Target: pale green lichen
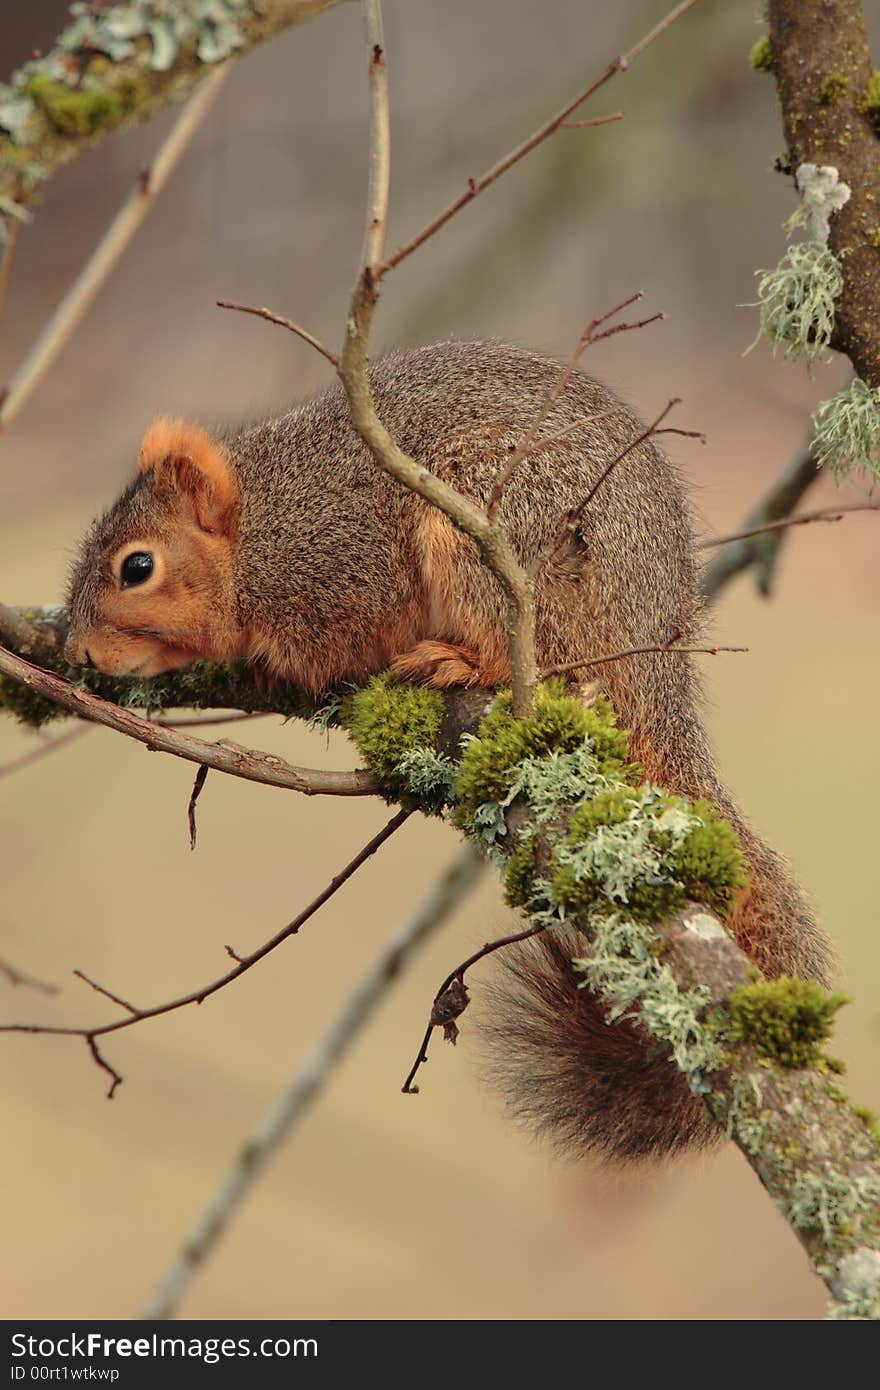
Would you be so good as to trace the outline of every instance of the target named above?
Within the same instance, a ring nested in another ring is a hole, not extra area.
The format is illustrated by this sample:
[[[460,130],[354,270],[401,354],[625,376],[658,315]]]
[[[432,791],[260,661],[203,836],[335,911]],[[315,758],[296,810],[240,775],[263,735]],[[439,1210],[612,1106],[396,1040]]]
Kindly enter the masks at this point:
[[[51,52],[30,61],[13,75],[10,85],[0,84],[0,127],[18,144],[27,145],[34,135],[33,116],[42,110],[56,130],[67,136],[89,137],[105,126],[115,125],[149,93],[149,74],[167,72],[188,52],[204,65],[220,63],[248,44],[244,25],[260,14],[260,0],[130,0],[103,10],[87,2],[71,5],[72,20],[59,35]],[[125,65],[129,71],[116,75],[113,65]]]
[[[760,315],[759,333],[749,352],[763,335],[776,351],[777,344],[783,344],[786,361],[804,357],[810,366],[829,346],[834,325],[834,303],[844,287],[839,260],[827,246],[818,241],[808,241],[791,245],[776,268],[755,272],[759,278],[757,307]]]
[[[555,851],[559,869],[555,881],[556,898],[570,907],[593,907],[604,900],[609,907],[622,902],[638,921],[654,921],[681,907],[687,899],[704,902],[724,917],[737,891],[745,886],[744,861],[732,829],[705,800],[692,804],[648,784],[637,790],[622,785],[589,801],[573,814],[565,841]]]
[[[464,828],[477,808],[488,802],[502,803],[508,798],[514,778],[527,760],[544,758],[552,754],[574,753],[587,747],[595,761],[595,771],[605,776],[630,772],[627,735],[618,728],[610,704],[602,697],[591,707],[566,692],[564,682],[557,680],[540,685],[536,693],[533,711],[523,719],[513,718],[510,691],[501,691],[481,723],[476,736],[466,741],[458,772],[456,822]],[[571,771],[570,767],[560,771],[560,775]]]
[[[709,1088],[707,1077],[723,1063],[723,1053],[711,1031],[703,1023],[701,1018],[709,993],[701,986],[685,991],[680,989],[670,969],[657,955],[655,938],[649,927],[634,922],[621,912],[604,914],[590,913],[590,955],[573,961],[574,968],[585,975],[584,984],[597,991],[609,1007],[609,1021],[635,1015],[645,1028],[669,1047],[672,1061],[680,1068],[693,1092],[699,1095]]]
[[[846,1233],[851,1227],[854,1220],[880,1197],[880,1179],[873,1173],[851,1176],[832,1169],[824,1172],[804,1171],[796,1175],[784,1204],[784,1211],[789,1221],[796,1229],[820,1234],[826,1243],[842,1232]]]
[[[411,749],[400,759],[397,770],[407,789],[422,811],[429,814],[440,814],[453,800],[455,792],[456,764],[447,755],[438,753],[431,747],[416,747]]]
[[[724,1032],[731,1041],[744,1043],[753,1048],[757,1054],[784,1068],[801,1068],[813,1065],[820,1059],[822,1045],[831,1034],[835,1014],[848,1000],[843,994],[831,994],[815,981],[783,977],[770,981],[762,980],[732,989],[727,1001],[728,1019]]]
[[[842,1256],[832,1279],[832,1287],[838,1302],[828,1313],[829,1319],[866,1320],[880,1320],[880,1251],[863,1246]]]
[[[813,452],[819,465],[828,467],[837,481],[842,481],[856,468],[862,468],[873,478],[880,478],[880,388],[872,388],[857,376],[846,389],[820,404],[813,416]]]

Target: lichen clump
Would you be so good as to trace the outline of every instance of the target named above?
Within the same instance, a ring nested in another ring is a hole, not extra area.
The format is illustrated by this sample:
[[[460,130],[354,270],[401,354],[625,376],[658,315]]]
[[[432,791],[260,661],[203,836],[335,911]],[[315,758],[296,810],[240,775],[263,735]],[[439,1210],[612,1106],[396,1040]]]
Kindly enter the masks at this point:
[[[759,339],[762,335],[774,346],[783,344],[786,361],[804,356],[810,365],[829,347],[834,325],[834,305],[843,288],[843,277],[839,261],[830,248],[817,240],[790,245],[778,266],[771,270],[758,270],[758,304],[760,315]]]
[[[621,786],[593,799],[574,813],[566,839],[557,852],[558,869],[553,884],[555,898],[570,908],[614,907],[625,903],[628,915],[639,922],[657,921],[692,900],[705,903],[722,917],[726,916],[738,891],[746,885],[744,860],[733,829],[704,799],[692,804],[649,785],[637,790]]]
[[[813,416],[813,451],[819,465],[828,467],[838,481],[844,480],[854,468],[861,467],[873,478],[880,478],[880,388],[872,388],[857,376],[847,388],[820,404]]]
[[[837,1010],[848,1001],[843,994],[830,994],[816,982],[784,977],[771,981],[759,981],[733,989],[728,1000],[729,1020],[725,1028],[726,1035],[733,1041],[748,1044],[763,1058],[785,1068],[805,1068],[820,1061],[822,1045],[830,1035]]]

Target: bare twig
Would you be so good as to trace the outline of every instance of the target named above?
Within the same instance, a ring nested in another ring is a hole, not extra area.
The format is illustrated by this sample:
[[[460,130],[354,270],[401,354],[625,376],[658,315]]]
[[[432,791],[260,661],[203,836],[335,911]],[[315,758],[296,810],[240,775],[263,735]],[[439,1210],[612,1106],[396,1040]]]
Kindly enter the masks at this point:
[[[606,124],[623,119],[624,114],[621,110],[604,116],[573,121],[566,121],[561,124],[559,129],[582,129]]]
[[[148,213],[178,161],[216,98],[227,74],[225,66],[211,73],[187,104],[150,166],[148,178],[141,177],[68,292],[61,301],[32,349],[12,378],[0,409],[0,429],[11,422],[49,368],[80,322]]]
[[[812,512],[799,514],[754,526],[739,532],[719,537],[713,537],[701,543],[703,549],[715,548],[787,528],[818,522],[838,522],[850,513],[880,510],[880,500],[819,509]]]
[[[196,806],[206,781],[209,770],[205,765],[199,767],[196,773],[188,805],[188,819],[190,846],[191,850],[195,851],[197,839]]]
[[[51,995],[58,993],[58,986],[44,981],[23,971],[4,960],[0,960],[0,974],[14,987],[23,987]]]
[[[401,1088],[404,1094],[419,1094],[419,1087],[413,1084],[419,1070],[428,1060],[428,1049],[433,1031],[438,1027],[449,1028],[450,1022],[462,1013],[468,1002],[464,982],[466,972],[476,963],[501,949],[539,934],[547,928],[533,926],[516,933],[510,934],[485,944],[447,975],[434,997],[431,1017],[415,1060]],[[444,1008],[444,998],[455,990],[456,997],[449,1008]],[[455,1029],[446,1035],[453,1042],[457,1033]]]
[[[386,824],[331,881],[329,885],[295,918],[266,942],[249,954],[240,956],[230,951],[236,962],[235,967],[211,982],[175,999],[143,1009],[138,1008],[78,971],[73,972],[97,991],[128,1011],[127,1016],[109,1023],[91,1027],[33,1024],[0,1024],[0,1033],[24,1033],[45,1035],[81,1037],[85,1040],[94,1059],[113,1079],[107,1098],[112,1098],[123,1078],[109,1066],[99,1051],[96,1039],[122,1030],[149,1019],[170,1013],[193,1004],[200,1004],[244,974],[300,929],[407,820],[411,812],[401,809]]]
[[[352,422],[381,468],[447,514],[459,528],[474,539],[484,561],[502,585],[507,602],[514,713],[521,716],[530,710],[536,681],[533,584],[519,563],[506,535],[490,521],[480,507],[402,451],[378,417],[367,374],[369,332],[378,296],[378,276],[372,264],[363,264],[352,297],[339,373],[348,397]],[[387,216],[389,165],[389,122],[386,66],[373,61],[377,47],[384,52],[379,0],[364,0],[371,97],[370,140],[381,149],[371,148],[364,245],[372,256],[382,255],[382,241]]]
[[[466,845],[442,874],[408,922],[393,936],[354,988],[315,1047],[261,1118],[238,1151],[219,1187],[183,1242],[171,1267],[142,1316],[149,1319],[166,1319],[174,1314],[198,1268],[202,1266],[245,1201],[270,1158],[290,1136],[329,1083],[338,1066],[421,947],[442,927],[479,882],[485,863]]]
[[[338,357],[304,328],[285,316],[275,313],[267,308],[241,304],[223,300],[217,300],[217,307],[241,312],[253,315],[285,328],[302,339],[328,360],[334,368],[338,368]]]
[[[645,326],[663,317],[662,312],[636,323],[623,323],[598,331],[611,318],[642,297],[643,292],[638,291],[605,314],[591,321],[584,330],[557,382],[547,393],[534,419],[522,439],[498,474],[487,507],[487,513],[490,521],[495,519],[505,489],[520,463],[533,453],[537,432],[566,389],[582,356],[589,346],[616,333]],[[607,416],[611,412],[603,412],[599,415],[585,418],[580,424]],[[566,431],[561,431],[551,438],[557,438],[577,426],[569,426]]]
[[[438,231],[463,208],[534,149],[555,133],[593,94],[619,73],[627,71],[637,56],[667,28],[695,4],[697,0],[683,0],[657,25],[627,51],[617,56],[603,72],[552,118],[478,178],[470,178],[464,191],[408,241],[400,246],[379,268],[379,277],[396,266]]]
[[[705,436],[700,432],[660,426],[674,406],[680,403],[679,398],[673,398],[649,426],[633,439],[608,462],[582,502],[568,512],[555,538],[545,550],[539,554],[532,566],[531,573],[533,577],[557,554],[569,536],[573,534],[588,508],[613,471],[629,453],[645,441],[663,434],[673,434],[705,441]]]
[[[145,745],[149,750],[167,753],[237,777],[309,795],[359,796],[376,794],[380,790],[378,781],[371,773],[361,770],[346,772],[323,771],[297,767],[274,754],[244,748],[229,741],[211,743],[140,717],[130,710],[97,697],[83,688],[0,647],[0,672],[68,709],[82,718],[111,728]]]
[[[667,652],[674,653],[716,655],[720,653],[745,653],[749,651],[748,647],[733,646],[697,647],[663,644],[625,649],[600,656],[554,665],[541,671],[540,676],[542,680],[554,675],[561,674],[576,670],[595,667],[638,655]]]

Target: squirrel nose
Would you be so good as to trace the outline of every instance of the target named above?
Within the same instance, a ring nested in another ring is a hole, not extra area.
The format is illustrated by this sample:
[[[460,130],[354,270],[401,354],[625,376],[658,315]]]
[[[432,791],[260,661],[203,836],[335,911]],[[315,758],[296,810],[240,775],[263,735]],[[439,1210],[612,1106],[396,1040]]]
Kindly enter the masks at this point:
[[[93,667],[94,663],[89,652],[79,638],[73,633],[69,633],[64,644],[64,658],[71,665]]]

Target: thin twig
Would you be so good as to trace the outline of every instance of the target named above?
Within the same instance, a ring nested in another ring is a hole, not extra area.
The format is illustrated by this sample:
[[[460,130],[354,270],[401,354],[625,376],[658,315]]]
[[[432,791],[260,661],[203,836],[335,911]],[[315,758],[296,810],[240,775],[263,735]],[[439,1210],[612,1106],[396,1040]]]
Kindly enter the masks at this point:
[[[623,119],[624,115],[623,111],[619,111],[603,116],[573,121],[566,121],[561,124],[559,129],[582,129],[606,124]]]
[[[0,647],[0,671],[84,719],[109,727],[143,744],[151,751],[164,752],[233,776],[309,795],[363,796],[376,794],[381,788],[372,773],[361,770],[344,772],[324,771],[298,767],[271,753],[247,749],[229,741],[209,742],[138,716],[131,710],[95,696],[87,690]]]
[[[208,776],[209,769],[203,765],[197,769],[188,804],[188,821],[190,845],[191,850],[195,851],[197,840],[196,806]]]
[[[329,885],[294,919],[254,951],[244,956],[234,955],[236,966],[211,982],[175,999],[143,1009],[137,1008],[78,971],[74,972],[94,989],[127,1010],[128,1016],[109,1023],[91,1027],[33,1024],[0,1024],[0,1033],[24,1033],[57,1036],[84,1037],[95,1060],[114,1079],[107,1097],[111,1098],[123,1078],[105,1062],[98,1049],[95,1039],[120,1031],[149,1019],[170,1013],[193,1004],[200,1004],[237,979],[297,932],[407,820],[412,812],[400,809],[387,823],[331,881]]]
[[[139,1015],[139,1009],[114,992],[96,982],[82,971],[75,968],[72,973],[96,992],[122,1008],[135,1018]]]
[[[680,403],[679,398],[673,398],[649,426],[633,439],[608,462],[582,502],[568,512],[555,538],[545,550],[538,555],[531,568],[532,575],[536,576],[547,563],[552,560],[562,547],[568,537],[572,535],[592,502],[611,474],[624,458],[643,442],[663,434],[672,434],[699,439],[705,443],[705,436],[700,431],[691,431],[670,427],[660,428],[661,424],[675,405]]]
[[[61,301],[32,349],[13,376],[0,408],[0,429],[11,422],[47,371],[80,322],[143,221],[177,163],[217,96],[227,74],[225,65],[211,73],[190,99],[150,166],[148,177],[141,177],[71,287]]]
[[[368,206],[362,253],[362,265],[376,271],[383,258],[387,228],[390,182],[390,131],[387,65],[383,24],[380,0],[364,0],[363,10],[368,50],[368,65],[370,97]]]
[[[219,1187],[180,1246],[179,1252],[142,1316],[148,1319],[167,1319],[175,1313],[197,1270],[203,1266],[245,1201],[271,1157],[290,1136],[330,1082],[339,1065],[421,947],[433,936],[478,884],[486,863],[465,845],[442,874],[408,922],[393,936],[353,989],[316,1045],[237,1151]]]
[[[697,0],[684,0],[657,25],[626,52],[616,57],[603,72],[551,119],[479,177],[469,179],[467,188],[413,237],[397,249],[378,269],[379,278],[411,254],[440,229],[463,208],[535,148],[560,129],[572,114],[606,83],[619,73],[627,71],[636,57],[667,28],[695,4]]]
[[[583,331],[556,384],[548,391],[531,424],[497,476],[487,508],[490,521],[495,519],[505,489],[521,462],[534,452],[533,446],[539,429],[568,386],[580,360],[589,346],[616,333],[642,327],[663,317],[662,312],[637,323],[621,323],[600,332],[596,331],[611,318],[644,296],[642,291],[637,291],[605,314],[592,320]],[[581,423],[606,417],[610,412],[604,412],[600,415],[586,418]]]
[[[707,549],[714,548],[791,527],[818,522],[838,522],[850,513],[880,510],[880,500],[820,509],[761,524],[739,532],[719,537],[713,537],[703,542],[700,548]]]
[[[464,978],[468,969],[487,956],[503,948],[539,934],[547,928],[533,926],[519,932],[502,937],[485,944],[447,975],[434,996],[432,1014],[416,1058],[401,1088],[403,1094],[419,1094],[419,1087],[413,1084],[420,1067],[428,1061],[428,1047],[435,1028],[447,1026],[446,1019],[437,1019],[438,1005],[442,1006],[443,998],[454,985],[464,986]],[[457,1017],[467,1005],[466,990],[455,1006]]]
[[[90,731],[90,724],[81,724],[59,735],[46,739],[34,748],[0,766],[0,778],[14,774],[58,751],[62,748],[77,740]]]
[[[507,603],[513,713],[524,716],[531,707],[536,681],[533,586],[505,534],[492,524],[478,505],[401,450],[378,416],[367,373],[369,334],[378,296],[378,276],[373,264],[362,264],[352,296],[339,372],[348,397],[352,423],[382,469],[444,512],[461,530],[474,539],[483,560],[502,585]],[[364,0],[368,59],[370,67],[371,139],[382,146],[381,153],[371,149],[364,245],[377,252],[387,213],[389,124],[387,76],[385,65],[373,65],[376,46],[382,47],[380,6],[377,0]]]
[[[703,654],[714,655],[721,653],[745,653],[749,651],[748,647],[731,646],[696,647],[662,644],[657,645],[625,649],[604,655],[559,664],[543,669],[539,675],[542,680],[554,675],[561,674],[580,669],[585,669],[610,663],[630,657],[639,655],[657,653]]]
[[[335,354],[304,328],[285,316],[275,313],[267,308],[247,305],[219,299],[216,303],[218,307],[250,314],[285,328],[306,342],[329,361],[334,368],[338,368],[338,359]]]
[[[161,727],[175,729],[184,728],[209,727],[231,723],[248,721],[267,717],[272,712],[260,710],[247,712],[243,711],[233,711],[223,714],[186,718],[156,719],[154,722]]]

